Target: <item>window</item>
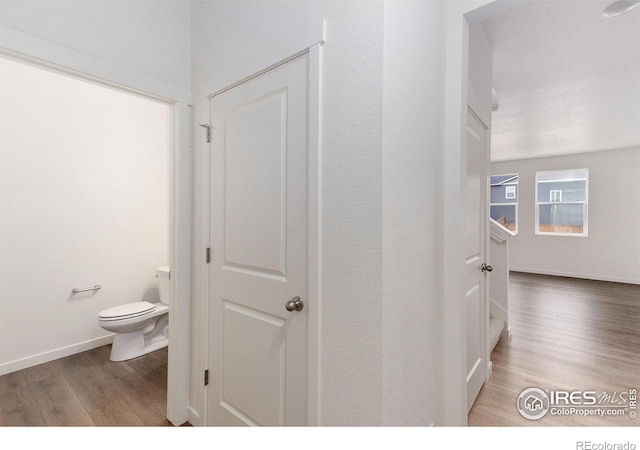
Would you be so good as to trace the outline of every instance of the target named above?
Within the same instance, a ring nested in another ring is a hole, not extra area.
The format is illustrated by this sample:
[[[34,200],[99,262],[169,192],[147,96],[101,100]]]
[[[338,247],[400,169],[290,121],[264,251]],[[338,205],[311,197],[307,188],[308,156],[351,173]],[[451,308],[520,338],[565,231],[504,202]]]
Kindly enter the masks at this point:
[[[547,235],[582,236],[588,236],[588,169],[575,169],[558,171],[536,172],[536,234]]]
[[[490,189],[490,216],[506,228],[517,233],[517,218],[518,196],[518,174],[510,174],[506,175],[497,175],[491,176]]]
[[[562,191],[560,190],[550,190],[550,199],[549,201],[553,203],[558,203],[562,202]]]

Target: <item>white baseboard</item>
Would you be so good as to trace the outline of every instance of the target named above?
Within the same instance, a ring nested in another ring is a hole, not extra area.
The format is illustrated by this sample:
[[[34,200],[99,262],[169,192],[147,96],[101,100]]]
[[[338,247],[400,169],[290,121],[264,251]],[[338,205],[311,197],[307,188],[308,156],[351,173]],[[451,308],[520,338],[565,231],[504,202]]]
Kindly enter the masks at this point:
[[[113,335],[107,336],[79,343],[64,347],[34,355],[24,358],[0,364],[0,376],[20,370],[21,370],[78,353],[113,343]]]
[[[204,426],[206,425],[202,423],[202,420],[198,412],[195,410],[190,406],[187,408],[188,414],[188,419],[190,424],[194,426]]]
[[[620,283],[640,285],[640,279],[630,279],[624,278],[590,274],[585,274],[539,269],[535,269],[515,267],[511,267],[509,272],[517,272],[537,274],[573,278]]]

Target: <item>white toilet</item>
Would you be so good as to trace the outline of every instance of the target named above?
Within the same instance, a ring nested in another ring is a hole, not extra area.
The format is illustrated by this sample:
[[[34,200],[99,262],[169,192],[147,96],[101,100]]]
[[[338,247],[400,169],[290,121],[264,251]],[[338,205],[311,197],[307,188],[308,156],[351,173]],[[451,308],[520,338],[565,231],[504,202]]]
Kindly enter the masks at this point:
[[[160,302],[152,303],[144,301],[125,304],[107,309],[99,313],[98,318],[100,327],[115,333],[110,356],[110,361],[121,361],[131,359],[168,346],[168,317],[169,307],[168,303],[170,271],[167,265],[156,269]]]

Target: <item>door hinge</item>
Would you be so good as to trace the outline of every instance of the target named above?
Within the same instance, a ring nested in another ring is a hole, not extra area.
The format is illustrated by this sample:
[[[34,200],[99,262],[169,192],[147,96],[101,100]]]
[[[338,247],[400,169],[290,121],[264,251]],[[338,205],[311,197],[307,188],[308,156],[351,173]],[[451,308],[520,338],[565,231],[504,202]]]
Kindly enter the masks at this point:
[[[207,368],[204,372],[204,385],[207,386],[209,382],[209,371]]]
[[[206,129],[206,142],[209,143],[211,142],[211,129],[210,125],[206,124],[200,124],[198,125]]]
[[[210,263],[210,257],[211,255],[210,248],[206,248],[206,262],[207,264]]]

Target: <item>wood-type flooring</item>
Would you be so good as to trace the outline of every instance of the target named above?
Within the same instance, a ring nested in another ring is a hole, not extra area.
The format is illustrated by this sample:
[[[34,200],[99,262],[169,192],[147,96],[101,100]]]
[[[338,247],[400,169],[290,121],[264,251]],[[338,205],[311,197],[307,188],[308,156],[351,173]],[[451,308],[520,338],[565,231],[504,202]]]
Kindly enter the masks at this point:
[[[167,348],[127,361],[113,362],[109,360],[111,345],[98,348],[4,375],[0,377],[0,426],[75,426],[130,426],[134,427],[153,426],[172,426],[166,418],[167,390]]]
[[[469,426],[640,426],[640,420],[631,402],[632,390],[640,391],[640,286],[636,285],[511,272],[510,307],[511,339],[501,338],[491,356],[493,367],[491,378],[483,387],[468,416]],[[517,408],[517,400],[522,391],[535,386],[552,396],[551,392],[595,392],[598,405],[590,405],[593,401],[575,393],[573,400],[559,402],[563,415],[556,409],[552,415],[551,407],[543,418],[532,420],[523,417]],[[623,415],[608,415],[618,406],[626,410]]]
[[[484,385],[469,414],[469,426],[639,426],[640,419],[631,417],[629,391],[640,388],[640,286],[634,285],[519,273],[511,273],[510,309],[511,313],[511,339],[501,338],[491,356],[493,371],[490,380]],[[0,377],[0,426],[116,426],[125,427],[172,426],[166,418],[167,348],[128,361],[112,363],[109,359],[109,345],[8,374]],[[548,412],[542,419],[530,420],[522,416],[517,409],[517,400],[523,390],[534,386],[547,392],[595,391],[598,396],[609,395],[609,404],[597,405],[606,410],[616,402],[624,402],[625,414],[596,416],[579,414],[555,415]]]

